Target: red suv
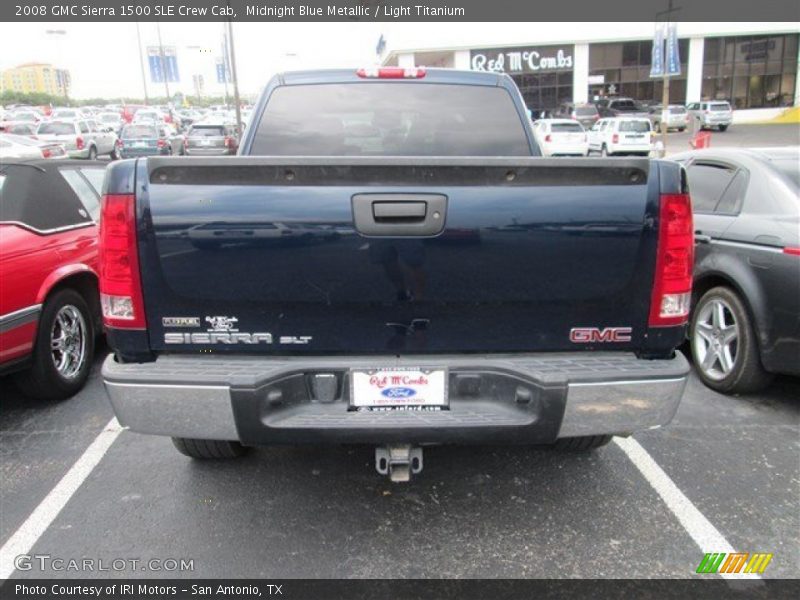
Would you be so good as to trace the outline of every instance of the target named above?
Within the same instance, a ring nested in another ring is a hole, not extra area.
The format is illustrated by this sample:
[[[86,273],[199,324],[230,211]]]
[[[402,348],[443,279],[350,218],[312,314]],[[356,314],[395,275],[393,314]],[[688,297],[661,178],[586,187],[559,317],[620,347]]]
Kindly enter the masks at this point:
[[[64,399],[77,393],[86,382],[91,368],[96,333],[100,331],[100,314],[97,281],[98,253],[97,222],[104,164],[65,160],[59,161],[35,160],[0,164],[0,374],[15,372],[16,383],[29,396],[47,399]]]

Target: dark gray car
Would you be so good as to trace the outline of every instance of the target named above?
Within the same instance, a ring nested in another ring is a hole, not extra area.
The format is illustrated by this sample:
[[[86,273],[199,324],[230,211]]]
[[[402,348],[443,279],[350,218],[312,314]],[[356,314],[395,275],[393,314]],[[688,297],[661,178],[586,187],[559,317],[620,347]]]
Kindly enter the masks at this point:
[[[741,393],[754,391],[766,385],[774,373],[800,375],[800,147],[757,149],[732,148],[695,151],[672,157],[687,166],[695,222],[695,278],[692,315],[689,333],[692,350],[700,377],[710,388],[727,393]]]
[[[585,103],[586,104],[562,103],[557,110],[555,114],[556,118],[572,119],[577,121],[587,130],[591,128],[600,118],[597,107],[593,104]]]
[[[185,149],[188,156],[204,156],[235,155],[238,148],[238,138],[234,125],[230,124],[207,122],[202,122],[193,125],[187,133]]]

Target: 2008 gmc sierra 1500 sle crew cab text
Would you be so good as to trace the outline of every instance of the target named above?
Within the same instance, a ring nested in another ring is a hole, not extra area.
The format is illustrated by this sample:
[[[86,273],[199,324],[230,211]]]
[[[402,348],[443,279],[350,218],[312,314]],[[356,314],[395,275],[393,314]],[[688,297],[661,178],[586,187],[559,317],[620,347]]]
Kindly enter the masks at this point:
[[[101,224],[101,299],[112,355],[104,362],[103,378],[119,423],[135,432],[172,436],[179,451],[196,458],[237,457],[247,446],[313,443],[373,443],[378,471],[403,481],[422,469],[422,446],[449,443],[551,444],[566,449],[587,449],[606,444],[612,437],[669,423],[678,407],[690,366],[675,348],[684,340],[690,298],[693,246],[691,206],[681,165],[648,159],[547,159],[539,157],[521,96],[509,76],[489,73],[390,68],[369,70],[297,72],[274,77],[262,93],[236,158],[150,158],[117,162],[107,170]]]

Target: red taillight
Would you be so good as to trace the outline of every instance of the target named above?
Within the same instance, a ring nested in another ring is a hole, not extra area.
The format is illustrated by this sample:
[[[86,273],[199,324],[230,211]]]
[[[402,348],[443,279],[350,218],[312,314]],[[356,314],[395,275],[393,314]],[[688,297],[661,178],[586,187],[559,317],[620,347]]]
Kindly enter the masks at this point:
[[[224,145],[226,148],[230,148],[232,145],[232,139],[229,137],[225,137],[224,141]]]
[[[783,249],[783,253],[790,255],[800,256],[800,247],[786,247]]]
[[[166,147],[166,140],[162,139],[159,139],[157,142],[157,146],[158,148],[162,148]]]
[[[361,68],[356,71],[357,75],[362,78],[398,79],[415,79],[424,78],[427,70],[423,67],[406,68],[402,67],[373,67],[371,68]]]
[[[131,195],[107,195],[103,197],[99,233],[100,273],[100,296],[104,323],[107,327],[130,329],[142,329],[146,327],[138,261],[138,251],[136,237],[135,197]]]
[[[42,150],[42,157],[46,159],[51,157],[52,155],[51,149],[45,148],[43,149]]]
[[[656,266],[649,319],[649,327],[665,327],[686,324],[690,309],[694,250],[693,218],[689,194],[668,194],[661,196]]]
[[[548,133],[545,137],[545,142],[550,143],[552,140],[552,136],[549,134]]]
[[[612,135],[612,143],[616,143],[615,144],[619,142],[619,135],[615,133],[615,134]]]
[[[84,139],[80,136],[79,135],[76,139],[76,148],[79,150],[83,149],[85,144]]]

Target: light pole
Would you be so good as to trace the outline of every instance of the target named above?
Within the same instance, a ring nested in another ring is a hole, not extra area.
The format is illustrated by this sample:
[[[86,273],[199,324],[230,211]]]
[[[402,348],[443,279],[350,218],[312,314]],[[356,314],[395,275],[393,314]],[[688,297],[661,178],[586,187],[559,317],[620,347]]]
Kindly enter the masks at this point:
[[[139,58],[142,80],[143,89],[144,93],[144,100],[145,106],[149,104],[146,80],[146,74],[143,55],[142,46],[139,23],[136,21],[136,27],[137,39]]]
[[[228,38],[228,42],[230,46],[230,54],[232,78],[236,117],[237,132],[241,135],[242,131],[240,98],[238,84],[238,79],[236,67],[234,38],[233,40],[232,20],[227,20]]]

